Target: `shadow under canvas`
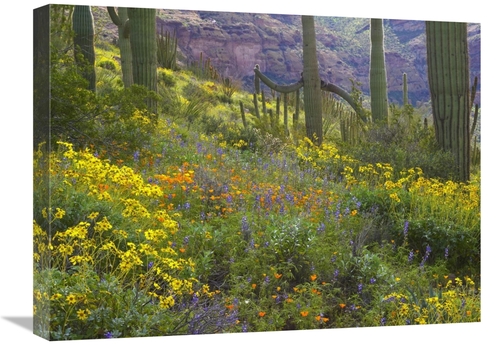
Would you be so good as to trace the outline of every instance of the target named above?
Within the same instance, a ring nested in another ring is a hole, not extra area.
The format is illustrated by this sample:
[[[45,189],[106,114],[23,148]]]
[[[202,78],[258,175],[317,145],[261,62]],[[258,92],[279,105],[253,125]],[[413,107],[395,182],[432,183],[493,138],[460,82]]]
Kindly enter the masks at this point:
[[[31,332],[33,332],[33,317],[31,316],[4,316],[3,318]]]

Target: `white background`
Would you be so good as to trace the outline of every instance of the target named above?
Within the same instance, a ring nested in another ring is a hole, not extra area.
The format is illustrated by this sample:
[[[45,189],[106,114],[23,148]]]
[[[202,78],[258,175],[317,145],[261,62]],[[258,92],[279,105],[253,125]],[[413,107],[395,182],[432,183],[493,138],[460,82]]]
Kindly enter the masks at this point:
[[[500,114],[495,100],[499,98],[498,52],[499,38],[498,11],[494,1],[403,1],[366,0],[344,1],[328,1],[310,0],[305,2],[257,0],[226,2],[219,0],[193,1],[131,1],[57,2],[64,4],[141,7],[243,12],[321,15],[333,16],[476,22],[481,23],[482,59],[481,73],[482,149],[482,323],[429,326],[378,327],[372,328],[196,336],[185,336],[131,339],[96,340],[69,342],[77,344],[93,344],[110,341],[114,344],[163,344],[167,341],[180,341],[184,344],[206,343],[231,344],[235,342],[301,344],[328,342],[383,344],[468,344],[491,344],[490,335],[498,340],[499,301],[498,288],[498,221],[495,216],[499,212],[495,196],[498,191],[498,181],[493,180],[498,174],[498,119]],[[0,122],[1,223],[0,322],[0,344],[38,344],[46,341],[32,334],[32,140],[32,9],[48,4],[40,1],[19,2],[9,1],[2,6],[0,83],[1,87]]]

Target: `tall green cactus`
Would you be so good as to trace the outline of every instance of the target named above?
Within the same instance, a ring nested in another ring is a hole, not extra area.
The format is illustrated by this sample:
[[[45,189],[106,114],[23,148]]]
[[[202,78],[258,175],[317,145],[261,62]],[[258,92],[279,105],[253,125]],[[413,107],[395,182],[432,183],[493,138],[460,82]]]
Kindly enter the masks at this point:
[[[157,51],[156,28],[156,9],[140,8],[128,8],[128,12],[130,29],[130,39],[132,54],[132,63],[134,84],[141,85],[152,91],[157,92]],[[150,111],[156,114],[157,108],[157,101],[153,98],[148,98],[146,103]]]
[[[94,20],[90,6],[76,5],[75,6],[72,16],[72,25],[74,33],[74,44],[75,60],[82,76],[89,82],[89,89],[95,92],[96,88],[95,58],[94,37]]]
[[[159,66],[168,69],[173,70],[177,70],[177,44],[178,40],[175,32],[171,36],[170,32],[164,32],[162,26],[161,33],[157,35],[158,55],[158,60]]]
[[[115,7],[107,7],[107,10],[111,19],[118,29],[118,44],[120,51],[120,55],[122,74],[122,80],[126,88],[133,84],[132,59],[132,54],[130,40],[130,34],[128,18],[128,10],[124,7],[118,7],[117,11]]]
[[[319,74],[316,46],[315,28],[313,16],[303,15],[301,17],[303,33],[303,59],[304,69],[303,73],[304,91],[304,105],[306,128],[306,135],[312,142],[318,145],[322,144],[323,131],[322,128],[322,103],[321,82]]]
[[[459,179],[465,182],[470,179],[470,122],[471,100],[470,93],[468,44],[467,39],[467,24],[456,22],[435,22],[427,21],[426,24],[428,76],[432,107],[435,135],[439,145],[443,150],[452,152],[455,160],[456,169],[453,173],[458,175]]]
[[[407,78],[407,74],[405,73],[403,73],[403,106],[409,105],[408,104],[408,93]]]
[[[385,64],[384,37],[383,19],[371,19],[371,47],[370,70],[370,94],[371,98],[372,120],[375,122],[388,122],[389,113],[388,108],[387,80]]]

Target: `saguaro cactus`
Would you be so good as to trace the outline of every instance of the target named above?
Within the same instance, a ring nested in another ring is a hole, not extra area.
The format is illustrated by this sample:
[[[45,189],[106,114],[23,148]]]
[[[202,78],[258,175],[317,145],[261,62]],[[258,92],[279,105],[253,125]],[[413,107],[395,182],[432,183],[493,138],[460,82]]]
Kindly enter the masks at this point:
[[[135,84],[142,85],[152,91],[157,92],[157,51],[156,28],[156,9],[138,8],[128,8],[127,13],[128,11],[130,30],[130,39],[132,54],[133,79]],[[157,100],[149,98],[146,102],[150,111],[156,113],[157,107]]]
[[[162,26],[161,33],[157,35],[157,40],[158,50],[157,48],[158,56],[158,62],[160,66],[172,70],[177,70],[177,44],[178,40],[175,32],[171,36],[170,32],[164,32]]]
[[[322,102],[321,83],[317,59],[316,44],[314,17],[312,16],[302,15],[303,43],[303,57],[304,69],[303,73],[304,89],[304,106],[307,137],[316,144],[321,145],[323,133],[322,126]]]
[[[384,38],[383,21],[382,19],[371,19],[371,47],[370,70],[370,94],[371,98],[372,120],[375,122],[388,122],[388,105],[387,82],[385,63]]]
[[[407,74],[405,73],[403,73],[403,106],[409,105],[408,104],[408,93],[407,78]]]
[[[76,5],[72,16],[72,23],[74,34],[74,38],[75,60],[84,78],[88,80],[89,84],[89,89],[95,92],[96,88],[95,58],[94,37],[94,21],[90,6]]]
[[[133,84],[132,60],[132,56],[130,40],[130,31],[128,19],[128,13],[127,8],[121,7],[115,9],[115,7],[106,7],[109,15],[113,22],[118,28],[118,44],[120,51],[120,55],[122,74],[122,79],[125,87],[128,87]]]
[[[432,107],[433,119],[436,138],[440,147],[445,150],[452,152],[455,158],[456,172],[460,180],[464,182],[470,180],[470,121],[471,101],[469,83],[469,63],[467,33],[467,24],[455,22],[433,22],[427,21],[426,24],[428,76]]]

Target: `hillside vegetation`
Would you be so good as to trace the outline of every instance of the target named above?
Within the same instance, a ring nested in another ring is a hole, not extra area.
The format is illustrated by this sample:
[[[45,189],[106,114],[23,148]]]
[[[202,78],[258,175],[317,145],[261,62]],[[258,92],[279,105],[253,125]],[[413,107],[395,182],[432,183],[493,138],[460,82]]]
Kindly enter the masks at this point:
[[[259,64],[264,72],[278,82],[288,84],[298,80],[302,71],[302,44],[300,16],[258,13],[186,11],[162,9],[158,11],[157,28],[176,34],[179,40],[179,59],[183,64],[198,60],[200,52],[211,59],[212,64],[223,74],[242,82],[242,87],[248,91],[253,92],[252,68],[255,64]],[[321,76],[324,80],[338,85],[349,91],[351,85],[351,79],[360,84],[360,89],[369,100],[370,18],[327,17],[317,16],[316,21],[317,50]],[[408,90],[410,103],[428,116],[429,90],[427,83],[427,64],[425,50],[425,21],[409,20],[385,19],[384,24],[385,36],[384,41],[390,102],[402,105],[402,73],[408,74]],[[476,101],[480,103],[481,78],[480,69],[480,24],[468,23],[471,83],[476,76],[480,79]],[[117,27],[111,24],[104,7],[93,7],[96,19],[96,30],[102,34],[101,39],[110,42],[117,39]]]
[[[296,126],[292,126],[294,108],[290,107],[285,128],[282,108],[280,117],[256,116],[252,94],[191,67],[176,70],[158,69],[159,91],[155,96],[138,86],[123,89],[116,47],[102,40],[96,50],[97,93],[88,90],[65,53],[53,55],[52,84],[53,143],[51,152],[45,142],[34,150],[34,333],[53,340],[108,338],[331,328],[480,322],[480,167],[476,163],[470,183],[459,183],[443,173],[453,159],[436,148],[431,124],[424,126],[414,108],[393,106],[394,122],[389,126],[360,126],[356,136],[341,136],[342,122],[349,113],[340,102],[324,96],[326,137],[319,148],[306,139],[302,109]],[[144,105],[144,98],[158,97],[158,116],[151,114]],[[267,98],[267,109],[276,109],[277,95]],[[50,206],[45,200],[50,190]]]

